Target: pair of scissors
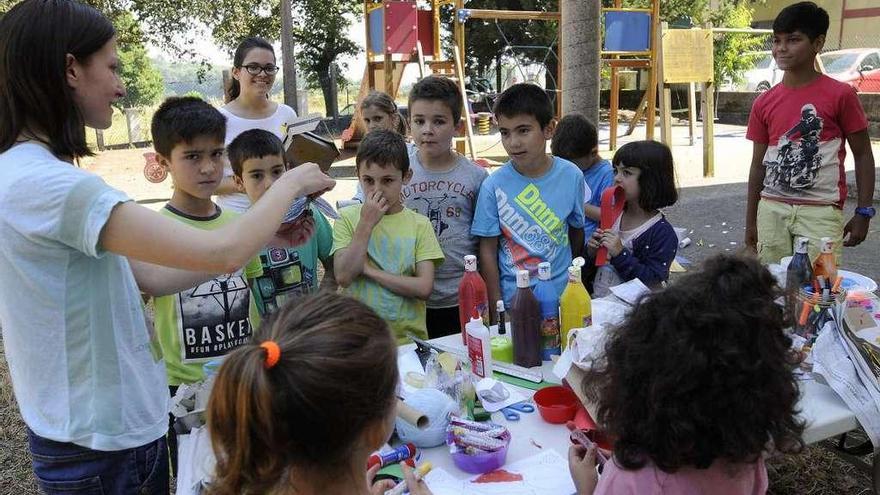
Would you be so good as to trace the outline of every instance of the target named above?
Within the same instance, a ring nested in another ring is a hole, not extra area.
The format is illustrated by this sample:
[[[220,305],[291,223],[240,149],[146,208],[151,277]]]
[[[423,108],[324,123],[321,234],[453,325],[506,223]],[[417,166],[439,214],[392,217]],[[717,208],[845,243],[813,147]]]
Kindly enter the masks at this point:
[[[530,413],[535,411],[535,407],[527,402],[523,401],[518,403],[512,404],[506,407],[501,409],[501,411],[507,420],[512,421],[520,421],[520,413]]]

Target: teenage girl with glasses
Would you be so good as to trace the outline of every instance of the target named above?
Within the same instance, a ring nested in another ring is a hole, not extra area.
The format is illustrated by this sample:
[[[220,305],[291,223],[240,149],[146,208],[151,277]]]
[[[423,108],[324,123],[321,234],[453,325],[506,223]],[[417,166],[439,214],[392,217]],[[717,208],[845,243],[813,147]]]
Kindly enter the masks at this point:
[[[286,136],[286,127],[297,117],[296,112],[289,106],[271,101],[269,95],[276,76],[279,70],[272,45],[263,38],[251,37],[242,41],[235,50],[232,73],[232,81],[226,96],[227,102],[220,110],[227,119],[226,145],[245,130],[262,129],[273,133],[282,139]],[[217,203],[223,208],[238,212],[244,212],[251,204],[246,195],[235,185],[231,166],[227,165],[222,183],[217,191]]]

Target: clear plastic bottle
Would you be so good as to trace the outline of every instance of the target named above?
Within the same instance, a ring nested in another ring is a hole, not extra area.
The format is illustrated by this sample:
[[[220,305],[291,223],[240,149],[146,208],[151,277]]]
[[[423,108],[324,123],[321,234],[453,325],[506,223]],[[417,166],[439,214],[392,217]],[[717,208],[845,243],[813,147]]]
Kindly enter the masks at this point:
[[[471,369],[472,373],[480,378],[491,377],[493,368],[490,334],[489,329],[484,325],[482,320],[476,313],[473,318],[468,322],[466,326],[468,357],[471,363]]]
[[[813,272],[808,253],[809,239],[804,237],[796,237],[794,244],[794,254],[787,268],[786,277],[786,312],[789,319],[797,318],[799,311],[799,294],[802,288],[809,285],[813,278]]]

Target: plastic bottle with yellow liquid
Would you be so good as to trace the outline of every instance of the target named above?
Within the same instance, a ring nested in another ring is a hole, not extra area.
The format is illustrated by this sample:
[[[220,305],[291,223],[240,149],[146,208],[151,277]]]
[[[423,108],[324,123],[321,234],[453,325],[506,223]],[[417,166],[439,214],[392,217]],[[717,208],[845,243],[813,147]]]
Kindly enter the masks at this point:
[[[572,260],[572,266],[568,268],[569,280],[560,298],[560,326],[563,351],[568,346],[568,335],[571,329],[588,327],[592,324],[591,299],[581,280],[581,268],[585,263],[583,258],[579,257]]]

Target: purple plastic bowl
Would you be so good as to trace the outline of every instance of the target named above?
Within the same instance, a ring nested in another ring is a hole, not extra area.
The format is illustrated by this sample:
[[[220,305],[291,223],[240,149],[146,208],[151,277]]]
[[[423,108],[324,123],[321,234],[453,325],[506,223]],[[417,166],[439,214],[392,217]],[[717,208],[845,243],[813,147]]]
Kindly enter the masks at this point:
[[[474,455],[469,455],[462,452],[452,453],[451,455],[454,463],[459,469],[472,474],[481,474],[489,472],[502,467],[505,463],[511,437],[509,432],[505,432],[500,438],[505,441],[504,446],[497,451]]]

